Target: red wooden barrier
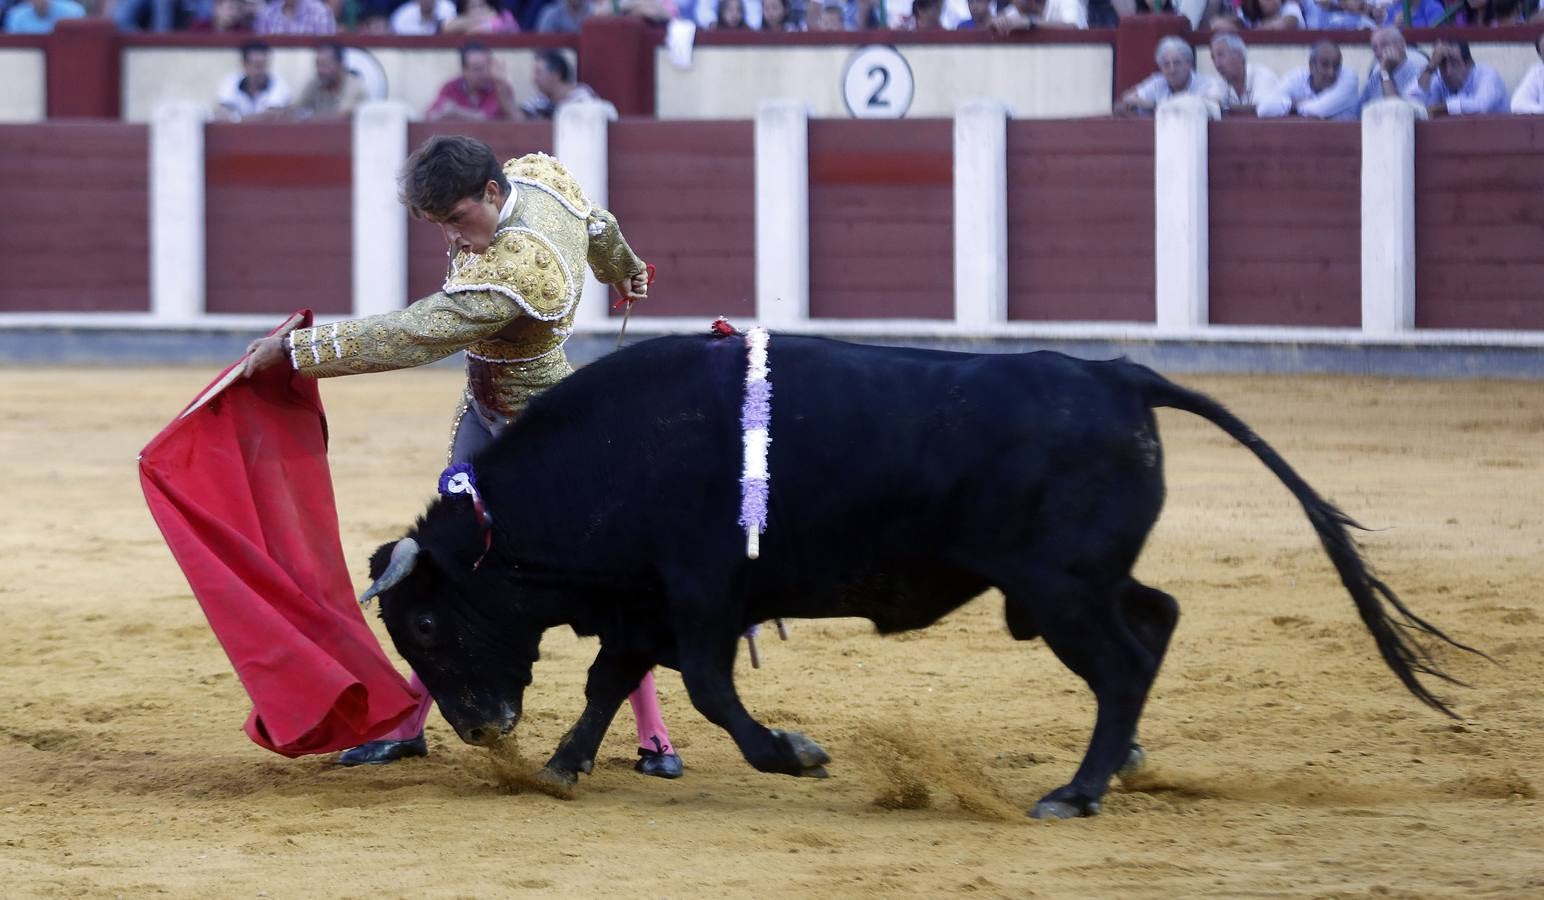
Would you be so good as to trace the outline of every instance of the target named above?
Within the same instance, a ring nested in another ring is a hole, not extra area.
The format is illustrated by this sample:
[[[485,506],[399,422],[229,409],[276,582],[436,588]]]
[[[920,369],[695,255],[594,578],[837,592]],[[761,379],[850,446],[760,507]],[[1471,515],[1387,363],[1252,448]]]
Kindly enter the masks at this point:
[[[145,126],[83,121],[0,127],[0,256],[0,311],[82,312],[87,311],[149,311],[148,130]]]
[[[347,314],[352,308],[352,199],[351,130],[348,122],[317,124],[243,122],[206,125],[206,212],[207,304],[209,311],[224,313],[285,313],[308,306],[320,314]]]
[[[1009,121],[1007,131],[1008,231],[1008,315],[1009,319],[1154,322],[1154,208],[1153,129],[1151,121],[1070,120],[1062,121]]]
[[[1537,117],[1464,117],[1416,124],[1416,323],[1418,327],[1544,329],[1544,165],[1544,121]]]
[[[810,231],[810,314],[812,318],[953,318],[953,126],[950,120],[867,121],[861,120],[811,120],[809,124]]]
[[[634,315],[701,316],[706,322],[719,315],[742,319],[754,315],[755,272],[753,123],[749,122],[663,122],[639,119],[614,123],[609,132],[609,208],[616,214],[635,252],[656,266],[658,279],[648,301],[634,306]]]
[[[475,122],[443,121],[410,123],[408,130],[408,150],[412,151],[433,135],[438,133],[467,135],[486,142],[501,161],[534,152],[552,153],[553,148],[552,125],[548,122],[491,123]],[[448,269],[445,238],[437,225],[409,219],[408,228],[408,301],[412,301],[441,289]]]
[[[1245,119],[1214,122],[1210,129],[1210,321],[1215,325],[1360,326],[1360,185],[1360,123]]]

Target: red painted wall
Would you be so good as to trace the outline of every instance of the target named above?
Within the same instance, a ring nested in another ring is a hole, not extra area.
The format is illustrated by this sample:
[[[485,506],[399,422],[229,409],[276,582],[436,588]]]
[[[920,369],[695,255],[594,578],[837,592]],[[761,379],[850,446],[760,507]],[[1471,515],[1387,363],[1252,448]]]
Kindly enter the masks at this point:
[[[810,314],[812,318],[953,318],[953,123],[949,120],[864,121],[860,120],[813,120],[809,121],[810,232]]]
[[[1151,121],[1071,120],[1063,121],[1009,121],[1007,129],[1008,229],[1008,318],[1023,320],[1126,321],[1149,322],[1155,320],[1154,283],[1153,127]]]
[[[1213,324],[1360,327],[1360,192],[1361,144],[1359,123],[1240,119],[1214,122],[1209,130],[1210,320]]]
[[[748,317],[754,314],[755,271],[754,220],[754,139],[752,122],[662,122],[636,118],[613,123],[609,132],[609,205],[637,254],[657,267],[656,283],[647,302],[635,305],[633,315],[702,316],[705,324],[716,316]]]
[[[1416,323],[1418,327],[1544,329],[1544,144],[1544,118],[1506,116],[1434,120],[1416,125]]]
[[[76,121],[0,127],[0,295],[0,312],[149,311],[148,128],[107,122]]]
[[[212,313],[286,313],[305,306],[323,314],[345,314],[352,307],[351,129],[349,123],[306,124],[243,122],[206,125],[206,214],[207,304]]]
[[[433,135],[438,133],[467,135],[486,142],[501,161],[534,152],[552,153],[553,148],[552,127],[549,122],[512,123],[448,122],[413,122],[408,127],[408,148],[410,153]],[[410,219],[408,225],[408,301],[413,300],[437,291],[442,287],[448,266],[445,240],[439,228],[431,224]]]

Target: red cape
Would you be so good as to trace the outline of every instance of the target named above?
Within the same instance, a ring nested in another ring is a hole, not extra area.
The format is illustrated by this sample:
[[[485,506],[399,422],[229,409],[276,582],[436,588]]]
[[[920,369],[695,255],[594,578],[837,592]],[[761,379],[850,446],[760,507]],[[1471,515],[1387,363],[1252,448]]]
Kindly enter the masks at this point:
[[[340,750],[384,735],[413,710],[419,699],[386,657],[357,604],[342,552],[326,450],[326,421],[316,380],[277,367],[248,380],[236,377],[244,358],[225,370],[202,394],[143,449],[140,458],[141,483],[149,508],[254,705],[244,729],[256,744],[289,757]],[[311,311],[303,309],[273,333],[311,324]]]

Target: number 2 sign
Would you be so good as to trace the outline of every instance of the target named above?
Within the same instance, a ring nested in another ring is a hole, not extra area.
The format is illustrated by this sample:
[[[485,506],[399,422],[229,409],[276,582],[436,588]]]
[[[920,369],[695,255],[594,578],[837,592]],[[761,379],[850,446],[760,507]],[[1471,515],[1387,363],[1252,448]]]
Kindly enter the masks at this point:
[[[912,72],[904,57],[891,45],[869,45],[858,48],[847,64],[843,78],[843,97],[848,110],[854,118],[902,118],[912,102],[915,87]]]

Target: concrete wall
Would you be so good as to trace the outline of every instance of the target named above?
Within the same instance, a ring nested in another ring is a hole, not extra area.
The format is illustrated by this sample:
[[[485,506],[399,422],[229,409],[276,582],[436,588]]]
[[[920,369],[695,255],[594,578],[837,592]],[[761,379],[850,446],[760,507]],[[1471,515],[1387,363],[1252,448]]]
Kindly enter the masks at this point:
[[[0,122],[24,123],[39,121],[46,116],[46,64],[45,53],[41,48],[19,47],[0,47],[0,89]]]

